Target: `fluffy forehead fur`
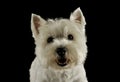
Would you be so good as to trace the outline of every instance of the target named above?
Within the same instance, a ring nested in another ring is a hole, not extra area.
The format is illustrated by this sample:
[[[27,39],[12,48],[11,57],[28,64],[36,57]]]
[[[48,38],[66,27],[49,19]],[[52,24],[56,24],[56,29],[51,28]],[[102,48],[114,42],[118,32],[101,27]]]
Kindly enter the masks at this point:
[[[51,32],[50,34],[56,35],[56,37],[59,37],[62,36],[64,34],[65,35],[66,33],[68,33],[68,32],[80,32],[81,31],[81,32],[84,32],[84,26],[81,25],[70,21],[70,20],[67,19],[58,19],[58,20],[52,20],[52,19],[50,19],[47,21],[46,25],[43,26],[44,28],[40,28],[39,31],[43,32],[45,30],[45,31],[48,30],[49,32]],[[40,29],[41,29],[41,30]],[[49,29],[49,30],[48,29]]]

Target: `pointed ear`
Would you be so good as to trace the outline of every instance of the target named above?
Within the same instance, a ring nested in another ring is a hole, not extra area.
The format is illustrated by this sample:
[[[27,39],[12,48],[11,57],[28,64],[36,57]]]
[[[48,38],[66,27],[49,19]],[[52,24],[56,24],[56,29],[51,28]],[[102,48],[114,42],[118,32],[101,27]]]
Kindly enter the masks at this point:
[[[33,35],[34,39],[39,33],[39,28],[43,25],[44,25],[46,21],[38,15],[34,14],[32,14],[31,17],[31,28]]]
[[[80,7],[76,9],[70,16],[70,20],[75,22],[78,23],[85,25],[86,23],[85,19],[81,10]]]

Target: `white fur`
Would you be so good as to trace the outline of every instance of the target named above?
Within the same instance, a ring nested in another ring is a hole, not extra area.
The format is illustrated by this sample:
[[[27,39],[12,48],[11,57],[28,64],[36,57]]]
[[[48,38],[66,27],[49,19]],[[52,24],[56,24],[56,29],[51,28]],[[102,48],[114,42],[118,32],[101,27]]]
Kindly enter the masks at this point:
[[[32,14],[31,23],[31,27],[34,39],[35,39],[36,49],[35,48],[36,57],[32,63],[30,70],[30,82],[87,82],[86,74],[84,68],[84,62],[86,58],[87,50],[86,42],[85,29],[85,23],[86,25],[85,19],[80,9],[81,8],[78,8],[71,14],[70,19],[58,19],[54,20],[50,19],[46,21],[38,15]],[[55,52],[56,48],[61,47],[59,46],[63,46],[67,48],[66,58],[70,60],[66,66],[62,67],[57,64],[55,60],[57,60],[57,55]],[[54,41],[51,43],[47,43],[47,38],[50,36],[54,37]],[[72,41],[68,40],[68,35],[71,34],[75,37],[74,38]]]

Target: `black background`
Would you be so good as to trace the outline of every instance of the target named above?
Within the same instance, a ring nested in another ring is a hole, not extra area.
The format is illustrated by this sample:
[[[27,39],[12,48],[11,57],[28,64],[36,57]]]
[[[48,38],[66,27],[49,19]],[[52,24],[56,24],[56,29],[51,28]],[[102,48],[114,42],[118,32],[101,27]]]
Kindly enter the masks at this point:
[[[57,1],[48,0],[50,1],[44,0],[32,0],[28,1],[23,1],[7,2],[10,5],[6,5],[6,1],[2,7],[1,18],[1,22],[2,20],[1,26],[4,27],[1,31],[2,39],[1,38],[2,44],[0,45],[4,45],[2,47],[1,53],[4,53],[1,58],[1,62],[3,62],[3,64],[1,64],[1,68],[2,68],[1,73],[2,77],[6,77],[1,79],[5,80],[2,82],[6,82],[6,80],[8,80],[12,82],[29,82],[29,70],[31,63],[35,57],[34,52],[35,45],[34,44],[34,40],[32,37],[32,35],[30,27],[31,13],[34,13],[39,15],[45,19],[50,18],[57,18],[61,17],[65,18],[69,18],[71,12],[73,12],[76,8],[80,7],[86,19],[87,24],[86,27],[86,32],[88,43],[87,41],[88,49],[88,55],[86,60],[85,67],[88,79],[89,82],[106,82],[111,81],[115,82],[116,78],[117,78],[115,72],[117,69],[115,68],[116,66],[117,59],[115,58],[117,53],[116,54],[117,48],[115,47],[119,44],[117,44],[117,39],[116,35],[119,33],[116,26],[118,17],[116,16],[118,12],[117,6],[113,1],[95,0],[62,0]],[[5,70],[4,73],[2,70]],[[116,77],[115,79],[112,77]]]

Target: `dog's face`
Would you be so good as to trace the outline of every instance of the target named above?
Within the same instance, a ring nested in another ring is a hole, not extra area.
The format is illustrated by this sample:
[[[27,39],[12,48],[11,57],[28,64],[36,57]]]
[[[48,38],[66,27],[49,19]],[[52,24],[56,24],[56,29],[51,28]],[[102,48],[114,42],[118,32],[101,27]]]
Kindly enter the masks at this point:
[[[65,69],[70,68],[76,65],[83,63],[85,59],[87,50],[86,45],[85,29],[84,28],[85,24],[85,20],[81,11],[80,8],[78,8],[71,14],[70,19],[59,19],[54,20],[50,19],[46,21],[39,16],[34,14],[32,14],[31,25],[32,30],[34,39],[35,39],[36,47],[36,55],[38,58],[41,64],[45,66],[50,67],[57,69]]]

